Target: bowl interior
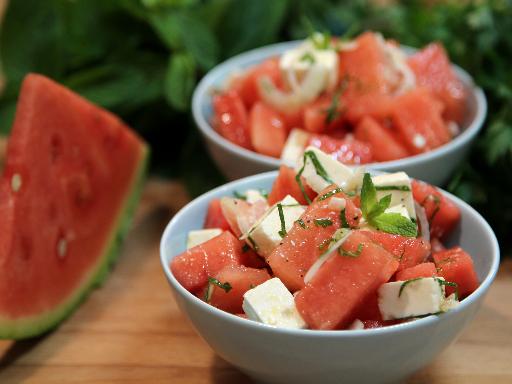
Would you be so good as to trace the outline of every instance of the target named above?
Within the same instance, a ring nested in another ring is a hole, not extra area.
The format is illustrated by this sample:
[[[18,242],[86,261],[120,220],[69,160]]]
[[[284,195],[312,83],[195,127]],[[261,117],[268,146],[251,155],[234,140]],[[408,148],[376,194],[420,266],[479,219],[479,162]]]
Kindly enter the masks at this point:
[[[202,228],[208,204],[212,199],[224,196],[232,196],[235,191],[242,192],[250,188],[270,190],[273,182],[277,175],[276,171],[252,176],[226,184],[199,197],[182,209],[171,221],[167,227],[162,238],[160,251],[162,266],[173,289],[188,300],[194,301],[197,305],[209,307],[215,316],[230,317],[237,322],[242,321],[251,326],[264,326],[258,323],[244,320],[212,307],[206,304],[187,291],[179,284],[170,271],[169,264],[173,257],[186,250],[185,241],[188,231]],[[481,215],[463,201],[448,193],[443,192],[452,199],[461,210],[462,218],[460,223],[447,242],[450,246],[459,245],[463,248],[472,256],[478,276],[481,282],[480,287],[471,295],[465,299],[454,311],[460,311],[485,292],[495,276],[499,263],[499,247],[495,236],[491,228]],[[370,331],[383,332],[395,327],[408,327],[423,321],[436,321],[440,317],[430,316],[417,321],[379,329],[360,331],[366,334]],[[356,334],[361,333],[357,331],[326,331],[330,336],[334,332]],[[323,331],[294,331],[300,333],[308,332],[317,334],[324,333]]]
[[[197,125],[203,134],[220,145],[226,150],[259,162],[273,168],[278,168],[280,163],[279,159],[257,153],[238,146],[225,139],[214,130],[210,123],[213,111],[211,101],[214,90],[224,88],[227,81],[232,74],[243,71],[271,57],[276,56],[289,49],[298,45],[302,41],[291,41],[262,47],[236,56],[222,63],[209,72],[201,81],[194,92],[192,105],[193,115]],[[440,155],[469,141],[478,133],[486,116],[487,108],[485,96],[480,88],[476,87],[470,75],[461,68],[455,65],[454,69],[465,85],[468,90],[467,113],[461,128],[461,133],[450,142],[438,148],[423,154],[412,156],[402,159],[384,162],[367,164],[367,166],[377,169],[400,166],[405,160],[409,163],[421,162]],[[413,53],[416,49],[404,46],[404,51],[409,54]]]

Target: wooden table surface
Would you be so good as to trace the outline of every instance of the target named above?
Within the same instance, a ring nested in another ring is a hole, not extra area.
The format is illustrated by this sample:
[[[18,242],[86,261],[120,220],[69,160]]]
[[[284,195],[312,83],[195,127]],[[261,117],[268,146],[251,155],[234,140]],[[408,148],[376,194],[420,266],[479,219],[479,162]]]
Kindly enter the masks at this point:
[[[147,185],[132,228],[116,266],[103,287],[93,292],[89,299],[57,331],[36,340],[18,342],[0,341],[0,383],[127,383],[165,383],[182,384],[217,383],[221,384],[250,383],[249,379],[217,356],[197,334],[180,313],[168,287],[159,260],[159,240],[164,227],[170,218],[189,199],[181,184],[152,179]],[[458,341],[441,354],[433,364],[409,379],[407,383],[493,383],[512,383],[512,260],[507,260],[502,265],[497,279],[490,291],[480,312]]]

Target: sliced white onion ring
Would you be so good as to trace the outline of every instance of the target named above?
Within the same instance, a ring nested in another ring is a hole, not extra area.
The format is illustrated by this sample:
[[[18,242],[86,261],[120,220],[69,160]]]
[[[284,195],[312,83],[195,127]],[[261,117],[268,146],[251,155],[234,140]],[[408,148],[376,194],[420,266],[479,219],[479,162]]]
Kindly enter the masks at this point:
[[[421,205],[416,202],[415,203],[415,209],[418,220],[420,225],[422,236],[421,236],[425,241],[430,242],[430,227],[426,214],[425,210]]]

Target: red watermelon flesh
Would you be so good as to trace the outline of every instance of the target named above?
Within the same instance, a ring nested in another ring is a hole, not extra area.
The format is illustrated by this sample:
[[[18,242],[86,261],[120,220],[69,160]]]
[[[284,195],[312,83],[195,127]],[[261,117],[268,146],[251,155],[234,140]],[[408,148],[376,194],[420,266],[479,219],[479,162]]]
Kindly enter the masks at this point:
[[[220,199],[212,199],[209,204],[204,224],[204,228],[208,229],[213,228],[219,228],[223,230],[230,230],[230,226],[223,214],[221,206]]]
[[[400,271],[424,262],[430,254],[430,244],[422,239],[408,237],[376,231],[364,231],[365,235],[381,246],[393,255],[399,262],[398,270]]]
[[[359,308],[356,312],[355,318],[360,320],[364,322],[367,321],[378,321],[382,322],[383,321],[381,313],[378,304],[378,295],[377,291],[367,297]]]
[[[213,306],[225,311],[235,314],[243,312],[242,306],[244,293],[254,287],[263,283],[271,278],[268,272],[264,269],[257,269],[231,265],[223,268],[217,273],[213,277],[223,284],[228,283],[231,288],[227,291],[215,285],[210,286],[210,294],[208,302]],[[206,300],[207,285],[198,295],[201,299]]]
[[[404,269],[400,271],[396,274],[396,281],[405,281],[415,279],[417,278],[432,277],[437,275],[437,272],[435,264],[430,262],[421,263],[411,267]]]
[[[427,183],[419,181],[413,180],[412,185],[414,200],[424,208],[428,220],[430,224],[430,232],[432,237],[441,239],[445,238],[453,231],[460,220],[461,214],[459,209],[450,199],[445,197],[438,189]]]
[[[225,93],[215,95],[212,101],[214,113],[213,126],[219,134],[228,140],[237,145],[247,149],[252,149],[247,111],[240,96],[234,91],[229,91]]]
[[[355,257],[342,256],[335,253],[319,270],[310,282],[295,296],[296,307],[308,325],[313,329],[327,329],[346,328],[355,318],[358,310],[371,295],[375,294],[380,285],[387,282],[396,271],[398,267],[398,261],[388,252],[378,245],[374,243],[361,231],[354,231],[342,245],[344,250],[354,252],[361,250],[359,256]]]
[[[341,191],[328,198],[321,200],[319,198],[337,187],[331,186],[322,191],[319,195],[307,209],[300,218],[304,224],[305,229],[296,221],[292,228],[281,242],[274,250],[268,258],[267,261],[276,277],[280,278],[290,291],[294,292],[304,287],[304,277],[306,273],[312,265],[327,248],[329,239],[331,239],[335,231],[341,227],[340,212],[330,208],[329,203],[332,197],[346,197]],[[319,220],[329,220],[332,224],[324,226],[317,224]],[[353,204],[347,197],[347,206]]]
[[[438,43],[432,43],[420,51],[415,53],[408,59],[408,63],[415,74],[418,86],[425,86],[444,103],[445,108],[443,114],[446,119],[461,123],[463,119],[466,108],[466,90],[463,83],[457,76],[452,67],[447,54],[442,45]]]
[[[243,257],[242,243],[234,236],[229,231],[225,231],[220,235],[203,243],[196,246],[173,258],[170,266],[173,274],[184,288],[193,293],[197,292],[206,285],[209,277],[213,276],[226,266],[231,265],[240,265]]]
[[[433,254],[433,258],[436,265],[439,276],[443,277],[446,281],[455,282],[458,286],[457,288],[460,298],[464,298],[478,288],[479,282],[471,256],[465,252],[462,248],[458,247],[453,248]],[[446,290],[448,296],[456,290],[454,288],[447,286]]]
[[[280,166],[279,173],[268,196],[268,202],[270,206],[284,199],[288,195],[289,195],[296,199],[299,204],[308,204],[295,178],[296,174],[294,170],[284,165]],[[305,189],[306,194],[311,200],[317,195],[306,183],[303,178],[302,183]]]
[[[102,281],[118,251],[119,240],[125,233],[138,196],[137,192],[143,178],[148,150],[143,141],[115,116],[85,100],[64,87],[41,75],[29,74],[23,82],[9,144],[3,176],[0,183],[0,262],[3,272],[0,282],[0,338],[24,338],[39,334],[55,326],[73,310],[93,286]]]
[[[307,145],[315,147],[330,155],[338,161],[344,164],[354,165],[355,164],[365,164],[370,162],[373,160],[372,153],[370,146],[366,143],[353,138],[337,139],[331,137],[327,135],[312,135]]]

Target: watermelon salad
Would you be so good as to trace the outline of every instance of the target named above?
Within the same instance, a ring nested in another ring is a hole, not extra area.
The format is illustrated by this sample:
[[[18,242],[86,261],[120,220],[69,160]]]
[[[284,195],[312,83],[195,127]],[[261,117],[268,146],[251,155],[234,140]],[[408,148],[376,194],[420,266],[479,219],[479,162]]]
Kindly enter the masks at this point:
[[[188,233],[187,250],[174,258],[170,265],[173,275],[184,288],[202,300],[217,308],[242,317],[276,327],[321,330],[362,329],[386,326],[448,311],[480,286],[471,257],[459,246],[446,249],[444,244],[459,222],[461,214],[457,206],[432,185],[411,179],[403,172],[371,176],[364,168],[350,168],[314,146],[308,146],[294,168],[282,165],[269,193],[256,190],[238,191],[235,195],[212,200],[209,204],[203,228]]]
[[[219,134],[234,144],[261,154],[282,159],[285,164],[292,165],[299,159],[307,146],[313,146],[333,155],[344,164],[361,164],[396,160],[430,151],[451,141],[460,131],[466,108],[467,91],[462,81],[458,78],[442,45],[435,42],[408,56],[401,50],[396,41],[386,40],[378,33],[367,32],[352,40],[344,40],[317,33],[292,49],[286,51],[279,57],[272,57],[241,73],[233,74],[222,89],[214,94],[212,125]]]

